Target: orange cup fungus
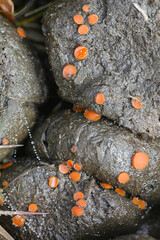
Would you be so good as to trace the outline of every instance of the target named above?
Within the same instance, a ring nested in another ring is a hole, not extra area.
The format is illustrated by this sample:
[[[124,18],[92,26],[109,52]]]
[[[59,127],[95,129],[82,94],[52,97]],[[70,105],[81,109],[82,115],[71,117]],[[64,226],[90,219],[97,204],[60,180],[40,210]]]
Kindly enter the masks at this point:
[[[2,194],[0,194],[0,205],[2,205],[4,201],[4,196],[3,198]]]
[[[81,45],[77,47],[76,48],[74,51],[74,55],[76,59],[81,60],[85,58],[86,58],[87,54],[88,54],[88,50],[85,46]]]
[[[78,200],[84,198],[84,194],[81,192],[76,192],[74,195],[74,200]]]
[[[80,15],[78,14],[74,16],[73,19],[75,23],[79,25],[80,23],[81,25],[83,21],[83,17]]]
[[[76,182],[80,180],[80,176],[79,172],[72,172],[71,174],[70,172],[69,178],[74,182]]]
[[[76,201],[76,205],[83,208],[86,206],[86,201],[83,199],[79,199],[81,200]]]
[[[77,163],[74,164],[74,169],[78,171],[80,171],[82,169],[81,165],[80,165]]]
[[[70,168],[69,167],[67,164],[60,164],[59,167],[59,172],[63,174],[67,174],[68,173]]]
[[[89,12],[89,10],[90,6],[88,5],[84,5],[82,8],[83,11],[85,12]]]
[[[110,184],[106,183],[100,183],[101,186],[107,189],[111,189],[112,187]]]
[[[72,160],[68,160],[67,163],[68,166],[72,168],[73,168],[73,164],[74,165]]]
[[[104,103],[105,102],[105,98],[103,94],[102,93],[98,93],[95,98],[95,102],[100,105]]]
[[[17,27],[17,33],[23,38],[27,37],[26,36],[25,32],[24,31],[20,26],[18,29]]]
[[[98,16],[96,14],[92,14],[88,16],[88,20],[89,24],[93,25],[94,24],[98,21]]]
[[[75,66],[71,65],[66,65],[63,69],[63,77],[67,79],[72,77],[72,76],[76,74],[76,70]]]
[[[72,215],[75,216],[82,216],[84,214],[84,210],[77,206],[74,206],[72,209]]]
[[[135,99],[132,99],[131,103],[134,108],[137,109],[141,109],[141,108],[143,104],[141,101],[141,98],[137,97],[136,98],[135,96],[136,99]],[[138,99],[136,100],[140,100],[138,101],[135,100]]]
[[[88,109],[86,109],[84,113],[84,117],[91,121],[96,121],[100,119],[101,117],[101,115],[93,111],[91,111]]]
[[[89,30],[87,25],[81,25],[80,27],[79,25],[78,32],[79,34],[83,35],[87,34]]]
[[[56,188],[58,184],[58,178],[54,176],[52,177],[50,177],[48,183],[51,188]]]
[[[144,169],[147,165],[149,161],[149,157],[148,156],[145,152],[137,152],[133,155],[132,160],[132,165],[135,169],[140,170]]]
[[[116,188],[115,191],[117,193],[121,195],[121,196],[125,196],[126,195],[124,190],[120,189],[121,188]]]
[[[133,203],[139,207],[139,208],[143,210],[144,209],[146,208],[146,202],[136,197],[132,197],[134,198],[132,199]]]
[[[32,212],[36,212],[38,208],[36,204],[33,203],[28,206],[28,211]]]
[[[5,187],[8,185],[8,181],[4,181],[3,184],[4,188]]]
[[[120,183],[125,183],[129,181],[129,177],[128,173],[124,172],[123,172],[119,174],[117,178]]]
[[[20,227],[24,225],[25,221],[25,218],[21,215],[15,215],[12,219],[13,226],[14,224],[16,227]]]
[[[8,139],[4,138],[2,140],[2,144],[5,145],[7,145],[9,143]]]
[[[1,165],[0,166],[1,169],[5,169],[11,166],[12,166],[13,162],[14,161],[6,163],[5,163]]]

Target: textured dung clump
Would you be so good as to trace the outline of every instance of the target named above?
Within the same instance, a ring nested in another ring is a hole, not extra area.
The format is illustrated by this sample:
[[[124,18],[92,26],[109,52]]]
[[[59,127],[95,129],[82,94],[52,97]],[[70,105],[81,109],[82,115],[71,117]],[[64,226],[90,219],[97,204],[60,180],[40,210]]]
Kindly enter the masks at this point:
[[[0,139],[5,138],[8,140],[8,144],[16,144],[21,142],[27,135],[27,129],[26,125],[33,126],[37,115],[36,105],[42,102],[43,97],[46,95],[46,87],[44,81],[44,76],[42,68],[36,55],[30,48],[26,42],[19,36],[15,27],[6,19],[0,15]],[[13,150],[11,149],[1,149],[0,154],[0,161]]]
[[[160,64],[159,53],[159,26],[160,20],[158,12],[160,5],[159,1],[142,1],[122,0],[118,1],[106,0],[98,0],[92,1],[90,0],[86,3],[90,6],[89,13],[84,12],[82,8],[86,1],[72,0],[58,0],[53,3],[44,15],[43,24],[43,30],[51,66],[62,97],[67,100],[80,106],[86,107],[111,119],[116,120],[118,124],[140,133],[145,133],[153,137],[160,137],[160,123],[159,119],[160,111],[160,75],[159,68]],[[83,15],[83,24],[89,24],[88,17],[91,14],[97,14],[98,20],[94,25],[90,25],[89,32],[85,35],[78,34],[78,26],[72,19],[77,14]],[[83,60],[77,60],[74,55],[74,50],[83,44],[88,50],[88,55]],[[77,73],[68,79],[64,78],[62,73],[64,67],[70,63],[76,67]],[[132,106],[131,101],[135,97],[139,97],[142,101],[142,106],[139,110]],[[95,98],[98,93],[102,93],[105,99],[104,103],[100,105],[95,102]]]
[[[42,162],[36,162],[32,159],[19,159],[14,166],[7,169],[2,174],[2,179],[8,177],[9,185],[2,190],[4,190],[3,195],[4,197],[3,210],[19,210],[27,211],[29,203],[33,202],[38,205],[38,212],[46,212],[50,213],[49,215],[37,216],[25,216],[25,224],[20,228],[16,228],[11,223],[11,217],[1,217],[0,222],[9,232],[16,239],[32,239],[36,238],[41,239],[62,239],[66,240],[75,239],[89,239],[93,237],[106,239],[106,236],[116,236],[123,233],[135,231],[145,213],[132,204],[131,200],[123,197],[117,194],[113,191],[104,190],[97,184],[93,178],[86,175],[84,171],[81,171],[81,178],[78,183],[74,183],[70,180],[69,175],[64,175],[59,172],[57,167],[45,164]],[[84,208],[84,214],[78,218],[72,215],[72,208],[76,205],[76,201],[74,199],[74,194],[78,191],[83,192],[86,205]],[[53,189],[48,184],[48,179],[52,176],[56,176],[58,179],[58,186]]]
[[[45,123],[38,128],[34,136],[35,144],[40,155],[52,159],[56,159],[59,163],[61,158],[65,161],[70,159],[81,164],[82,168],[86,171],[87,174],[95,176],[102,181],[121,188],[133,196],[139,196],[144,200],[150,203],[158,203],[160,199],[160,167],[159,163],[160,155],[160,147],[159,140],[148,139],[147,141],[138,137],[129,131],[121,127],[118,127],[112,123],[104,119],[94,122],[90,122],[84,117],[82,113],[72,113],[66,116],[65,116],[63,112],[56,115],[53,115],[47,119]],[[143,169],[137,169],[136,161],[139,155],[147,157],[147,164],[143,165]],[[127,176],[127,181],[122,181],[119,179],[119,175],[125,172]],[[71,151],[73,146],[75,146],[75,152]]]

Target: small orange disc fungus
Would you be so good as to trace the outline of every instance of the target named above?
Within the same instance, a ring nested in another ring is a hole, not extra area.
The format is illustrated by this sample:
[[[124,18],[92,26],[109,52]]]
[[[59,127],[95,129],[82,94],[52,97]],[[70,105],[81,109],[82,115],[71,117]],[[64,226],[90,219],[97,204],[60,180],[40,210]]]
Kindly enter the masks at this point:
[[[76,48],[74,51],[74,55],[76,59],[81,60],[85,58],[86,58],[87,54],[88,54],[88,50],[85,46],[81,45],[77,47]]]
[[[72,77],[72,76],[76,74],[76,70],[75,66],[71,65],[66,65],[63,69],[63,77],[67,79]]]
[[[79,172],[72,172],[71,174],[70,172],[69,178],[74,182],[76,182],[80,180],[80,176]]]
[[[129,177],[128,173],[124,172],[123,172],[119,174],[117,178],[120,183],[125,183],[129,181]]]
[[[89,10],[90,6],[88,5],[84,5],[82,8],[83,11],[85,12],[89,12]]]
[[[84,194],[81,192],[76,192],[74,195],[74,200],[78,200],[84,198]]]
[[[48,183],[51,188],[56,188],[58,184],[58,178],[54,176],[49,178],[49,182]]]
[[[100,119],[101,117],[101,115],[93,111],[91,111],[88,109],[86,109],[84,113],[85,118],[86,118],[91,121],[96,121]]]
[[[25,221],[25,218],[21,215],[15,215],[12,219],[13,226],[14,224],[16,227],[20,227],[24,225]]]
[[[73,168],[73,161],[72,160],[68,160],[67,163],[68,166],[72,168]]]
[[[100,105],[104,103],[105,102],[105,98],[103,94],[102,93],[98,93],[95,98],[95,102]]]
[[[36,212],[38,208],[36,204],[33,203],[28,206],[28,211],[32,212]]]
[[[76,147],[74,145],[71,149],[71,152],[75,152],[76,151]]]
[[[2,194],[0,194],[0,205],[2,205],[4,201],[4,196],[3,198]]]
[[[93,25],[94,24],[98,21],[98,16],[95,14],[90,15],[88,16],[88,20],[89,24]]]
[[[117,188],[116,187],[115,192],[123,196],[125,196],[125,191],[119,188]]]
[[[146,205],[145,201],[144,201],[140,199],[138,203],[138,207],[143,210],[144,209],[146,209]]]
[[[139,201],[140,200],[136,197],[132,197],[134,198],[132,200],[135,205],[138,205]]]
[[[84,210],[77,206],[74,206],[72,209],[72,215],[75,216],[82,216],[84,214]]]
[[[131,103],[133,107],[137,109],[141,109],[141,108],[143,104],[144,103],[140,102],[142,100],[140,99],[142,98],[136,97],[134,98],[137,98],[135,99],[139,100],[141,100],[140,101],[137,101],[134,99],[132,99]]]
[[[3,145],[7,145],[9,141],[7,140],[9,139],[4,138],[3,137],[2,142]]]
[[[81,15],[77,14],[78,15],[75,15],[73,19],[75,23],[79,25],[80,23],[81,25],[83,21],[83,17]]]
[[[144,152],[136,152],[133,156],[132,160],[132,164],[135,169],[139,170],[144,169],[147,165],[149,161],[149,159],[148,155]]]
[[[86,109],[85,108],[81,107],[75,105],[73,108],[73,111],[78,112],[82,112]]]
[[[5,163],[1,165],[0,166],[1,169],[5,169],[11,166],[12,166],[13,162],[14,161],[6,163]]]
[[[8,181],[4,181],[3,184],[4,188],[5,187],[8,185]]]
[[[80,171],[82,168],[82,166],[76,163],[74,165],[74,169],[78,171]]]
[[[25,32],[24,31],[20,26],[18,29],[17,27],[17,33],[23,38],[27,37],[26,36]]]
[[[79,25],[78,32],[79,34],[83,35],[87,34],[89,30],[87,25],[81,25],[80,27]]]
[[[66,164],[60,164],[59,167],[59,172],[63,174],[67,174],[69,171],[69,166]]]
[[[83,208],[86,206],[86,201],[83,199],[79,199],[81,200],[76,201],[76,205]]]
[[[101,186],[107,189],[111,189],[112,187],[110,184],[106,183],[100,183]]]

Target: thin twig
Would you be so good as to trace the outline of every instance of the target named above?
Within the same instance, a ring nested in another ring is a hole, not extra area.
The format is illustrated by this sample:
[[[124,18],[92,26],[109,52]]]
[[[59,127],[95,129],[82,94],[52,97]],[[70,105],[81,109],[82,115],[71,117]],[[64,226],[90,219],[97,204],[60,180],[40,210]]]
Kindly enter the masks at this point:
[[[18,145],[0,145],[0,149],[14,148],[19,147],[23,147],[25,145],[21,144],[16,144]]]
[[[141,5],[136,4],[138,3],[133,3],[133,4],[138,11],[141,12],[146,22],[147,20],[147,23],[149,19],[147,14],[146,13],[140,6]]]
[[[14,240],[6,230],[1,226],[0,227],[0,235],[2,235],[5,239],[10,240]]]
[[[33,15],[47,8],[51,5],[51,2],[38,8],[26,13],[24,16],[24,17],[28,17]]]
[[[53,213],[39,212],[32,212],[18,211],[6,211],[0,210],[0,215],[13,215],[17,214],[26,215],[41,215],[46,214],[44,215],[49,214],[53,214]]]

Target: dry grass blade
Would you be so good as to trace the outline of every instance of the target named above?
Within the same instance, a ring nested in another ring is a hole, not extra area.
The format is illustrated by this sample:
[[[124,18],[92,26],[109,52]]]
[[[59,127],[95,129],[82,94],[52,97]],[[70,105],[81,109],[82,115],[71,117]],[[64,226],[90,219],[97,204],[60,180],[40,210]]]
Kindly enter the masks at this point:
[[[6,211],[0,210],[0,215],[14,215],[18,214],[23,215],[42,215],[53,214],[53,213],[39,212],[32,212],[18,211]]]
[[[14,240],[2,226],[0,226],[0,236],[3,236],[5,238],[3,239],[10,240]]]
[[[21,144],[16,144],[18,145],[0,145],[0,149],[14,148],[19,147],[23,147],[25,145]]]
[[[0,0],[0,10],[6,18],[13,22],[15,25],[14,14],[14,5],[12,1],[13,0]]]

